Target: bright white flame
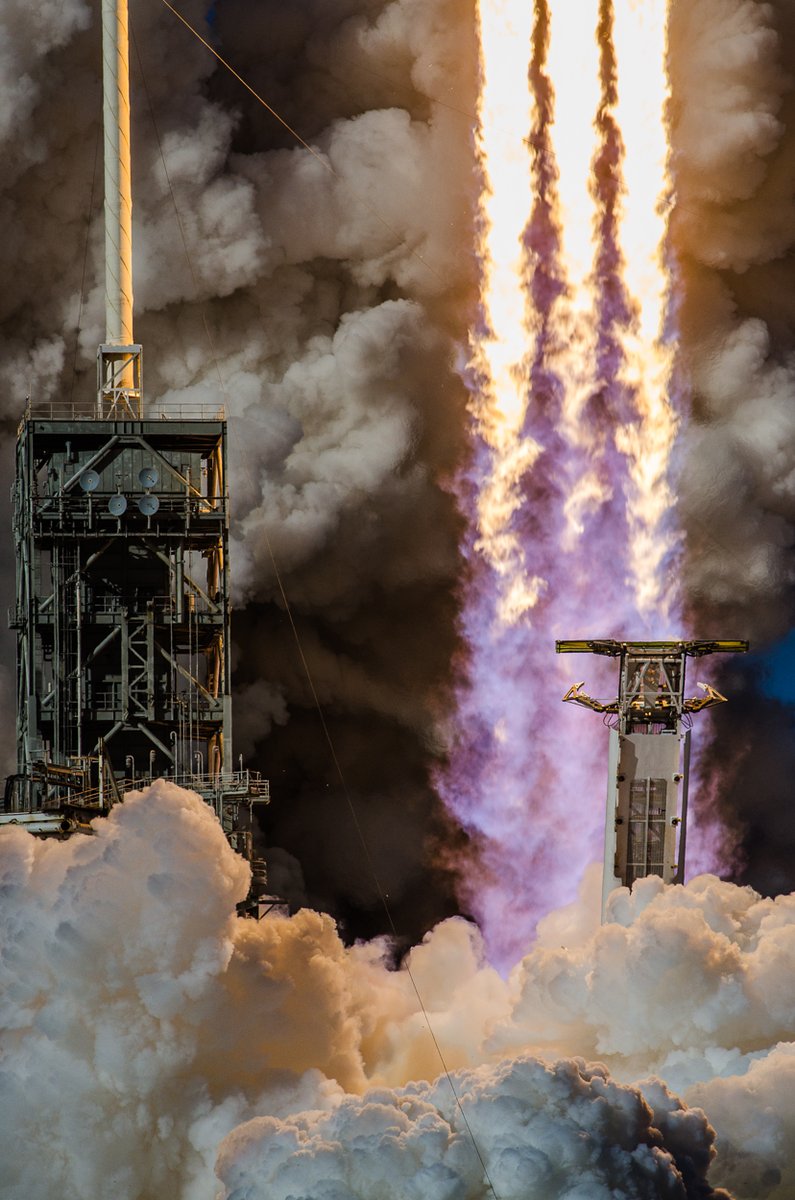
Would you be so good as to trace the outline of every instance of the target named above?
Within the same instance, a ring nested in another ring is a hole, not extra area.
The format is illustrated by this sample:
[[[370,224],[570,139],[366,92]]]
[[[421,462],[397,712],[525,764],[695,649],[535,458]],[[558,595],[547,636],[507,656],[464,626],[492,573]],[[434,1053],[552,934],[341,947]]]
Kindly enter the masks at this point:
[[[558,337],[553,365],[563,387],[559,429],[570,445],[592,456],[594,452],[593,435],[582,415],[592,391],[595,373],[596,329],[594,317],[596,302],[593,279],[596,206],[591,181],[593,160],[598,141],[595,120],[600,100],[599,44],[596,37],[599,15],[599,0],[579,0],[575,16],[567,4],[552,5],[547,70],[555,88],[554,118],[550,131],[558,173],[560,259],[567,290],[555,305],[553,320]],[[609,495],[596,472],[582,468],[575,479],[568,480],[569,495],[564,512],[563,551],[572,552],[585,530],[585,516],[596,511]]]
[[[482,0],[479,11],[482,81],[476,142],[484,183],[480,209],[481,233],[482,303],[489,330],[472,338],[472,359],[481,387],[471,406],[480,433],[493,452],[494,466],[478,497],[478,548],[494,567],[504,587],[505,600],[498,607],[505,620],[512,620],[534,605],[539,581],[525,582],[525,557],[518,539],[509,528],[511,518],[521,505],[520,480],[540,452],[533,440],[518,440],[526,409],[528,345],[522,239],[531,205],[531,168],[525,140],[534,116],[527,69],[533,17],[532,6],[501,0]],[[517,94],[517,80],[525,80],[525,92]]]
[[[617,0],[614,21],[614,40],[618,69],[618,100],[616,116],[625,146],[624,172],[625,192],[620,228],[627,291],[638,308],[636,326],[624,339],[627,381],[636,391],[639,423],[618,431],[617,443],[628,458],[633,490],[629,506],[633,567],[639,611],[666,616],[668,599],[661,568],[673,542],[663,526],[673,500],[668,479],[669,462],[678,422],[668,396],[672,351],[662,343],[669,280],[663,259],[669,191],[666,116],[668,85],[666,66],[666,5],[656,0]]]
[[[587,313],[592,312],[592,292],[588,283],[594,258],[593,235],[594,203],[590,191],[591,170],[596,138],[594,125],[600,99],[599,50],[596,38],[600,0],[578,0],[575,14],[570,4],[552,4],[548,60],[548,72],[555,88],[554,120],[551,129],[558,172],[558,190],[560,205],[562,259],[566,277],[571,287],[575,310]]]

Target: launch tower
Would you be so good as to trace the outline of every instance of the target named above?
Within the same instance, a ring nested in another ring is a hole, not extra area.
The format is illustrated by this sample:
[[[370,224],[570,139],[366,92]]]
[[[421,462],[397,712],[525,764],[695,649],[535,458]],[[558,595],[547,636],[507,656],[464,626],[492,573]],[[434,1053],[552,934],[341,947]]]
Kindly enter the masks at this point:
[[[556,642],[557,653],[594,653],[619,659],[619,697],[612,701],[597,700],[582,692],[583,683],[574,684],[562,698],[605,715],[610,728],[602,913],[611,890],[621,885],[629,887],[639,878],[655,874],[668,883],[684,882],[691,716],[695,713],[727,699],[708,684],[698,683],[702,696],[685,698],[685,673],[687,660],[715,653],[748,651],[747,641],[653,641],[623,642],[599,639]]]
[[[29,403],[18,431],[13,513],[17,565],[16,600],[9,619],[17,640],[17,772],[7,782],[0,825],[21,825],[36,833],[66,835],[106,811],[128,791],[163,776],[200,793],[215,811],[231,844],[255,865],[252,906],[264,889],[264,867],[252,855],[256,808],[269,800],[267,781],[233,763],[230,676],[229,520],[224,410],[143,406],[141,349],[132,336],[131,218],[126,0],[102,0],[105,114],[106,341],[98,350],[97,397],[78,405]]]

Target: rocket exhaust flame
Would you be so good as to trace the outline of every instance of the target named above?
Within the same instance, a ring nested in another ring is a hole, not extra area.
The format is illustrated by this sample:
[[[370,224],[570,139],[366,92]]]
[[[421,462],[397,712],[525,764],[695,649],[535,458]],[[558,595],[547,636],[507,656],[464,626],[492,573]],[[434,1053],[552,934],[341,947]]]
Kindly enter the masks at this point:
[[[673,500],[668,479],[668,466],[678,423],[676,413],[668,397],[671,372],[672,351],[664,336],[669,279],[664,260],[668,204],[671,188],[667,173],[666,114],[668,87],[666,68],[666,8],[648,1],[639,5],[615,4],[613,35],[620,85],[617,93],[615,113],[624,144],[623,169],[624,183],[620,229],[623,269],[635,313],[622,332],[624,375],[635,396],[637,420],[619,428],[616,442],[628,458],[630,479],[629,502],[633,572],[639,608],[645,615],[655,611],[664,618],[674,617],[665,568],[676,541],[666,522]]]
[[[436,784],[448,806],[472,836],[481,869],[463,885],[496,960],[509,963],[526,946],[540,914],[569,897],[573,881],[600,849],[602,741],[550,706],[554,640],[566,624],[661,634],[677,616],[669,578],[676,541],[671,526],[670,458],[678,421],[668,394],[671,353],[663,338],[669,282],[663,258],[665,238],[665,23],[656,4],[587,3],[574,31],[560,3],[538,0],[531,21],[524,5],[480,0],[481,87],[476,144],[483,185],[480,215],[481,323],[472,335],[468,376],[473,447],[469,467],[459,480],[459,500],[470,526],[463,546],[468,572],[461,623],[468,653],[449,759]],[[508,924],[503,917],[509,896],[519,910]]]

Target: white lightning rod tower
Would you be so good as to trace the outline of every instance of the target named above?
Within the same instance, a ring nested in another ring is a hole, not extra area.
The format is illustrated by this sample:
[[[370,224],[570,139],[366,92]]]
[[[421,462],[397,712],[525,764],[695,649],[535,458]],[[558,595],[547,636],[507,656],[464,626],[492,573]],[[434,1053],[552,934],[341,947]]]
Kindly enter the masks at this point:
[[[97,416],[130,415],[139,418],[142,414],[141,371],[141,346],[133,342],[132,214],[128,13],[127,0],[102,0],[103,64],[104,170],[106,337],[98,352]]]
[[[631,887],[637,879],[650,875],[661,876],[666,883],[684,883],[691,715],[727,699],[708,684],[698,683],[704,695],[685,699],[685,671],[687,658],[727,652],[747,652],[747,641],[718,641],[622,642],[606,639],[555,642],[557,653],[590,653],[619,658],[619,697],[613,701],[593,699],[582,691],[583,683],[574,684],[562,698],[604,715],[610,728],[602,908],[604,922],[608,895],[619,886]]]

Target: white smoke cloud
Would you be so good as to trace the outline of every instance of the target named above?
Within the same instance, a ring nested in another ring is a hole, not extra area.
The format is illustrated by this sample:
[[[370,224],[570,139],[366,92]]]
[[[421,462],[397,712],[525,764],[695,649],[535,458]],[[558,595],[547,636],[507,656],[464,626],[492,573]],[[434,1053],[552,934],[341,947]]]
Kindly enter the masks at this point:
[[[675,1149],[656,1126],[657,1117],[637,1091],[612,1082],[603,1068],[586,1066],[581,1060],[545,1064],[528,1057],[492,1068],[458,1074],[454,1081],[462,1106],[455,1104],[449,1081],[369,1092],[361,1099],[343,1099],[331,1112],[302,1114],[287,1120],[261,1118],[235,1131],[225,1141],[217,1164],[226,1200],[245,1196],[253,1200],[286,1200],[299,1194],[307,1200],[348,1200],[376,1196],[425,1200],[482,1199],[494,1195],[510,1200],[531,1196],[536,1200],[606,1200],[610,1197],[696,1196],[695,1175],[699,1176],[701,1195],[716,1195],[703,1185],[703,1171],[689,1171],[685,1182],[676,1155],[702,1158],[702,1168],[710,1158],[710,1132],[702,1114],[691,1113],[686,1131],[680,1128]],[[661,1126],[684,1115],[680,1106],[659,1087]]]
[[[461,391],[451,366],[471,313],[471,121],[474,78],[470,8],[449,0],[324,0],[264,15],[232,2],[217,5],[217,19],[246,74],[281,103],[336,174],[285,141],[219,79],[213,61],[151,0],[133,5],[133,21],[168,172],[166,180],[144,93],[137,91],[137,295],[149,394],[185,402],[225,400],[232,415],[236,582],[241,598],[267,602],[276,589],[263,532],[267,530],[301,616],[326,621],[307,635],[324,702],[360,717],[364,710],[429,739],[430,692],[448,677],[457,525],[438,481],[461,455]],[[449,1094],[407,971],[390,972],[385,942],[345,947],[329,918],[310,912],[256,926],[234,918],[246,877],[202,803],[163,784],[114,812],[92,839],[40,844],[17,832],[0,842],[4,915],[0,938],[4,1057],[0,1075],[0,1190],[9,1200],[94,1197],[211,1199],[216,1159],[230,1200],[289,1187],[336,1200],[394,1186],[401,1196],[483,1196],[483,1181]],[[720,1146],[710,1177],[742,1200],[790,1200],[793,1190],[792,903],[706,880],[661,893],[653,883],[615,901],[616,924],[597,931],[587,900],[544,922],[538,945],[506,984],[484,961],[478,934],[463,921],[446,922],[410,954],[411,970],[502,1195],[525,1194],[529,1177],[539,1196],[703,1195],[712,1138],[703,1119],[652,1083],[630,1086],[653,1070],[708,1114]],[[677,0],[673,7],[674,143],[678,201],[675,235],[683,261],[685,364],[696,388],[696,420],[686,443],[681,507],[695,545],[686,576],[695,608],[718,607],[765,631],[779,628],[792,539],[792,372],[768,282],[792,243],[790,83],[782,66],[792,42],[783,7],[731,0]],[[13,426],[25,398],[90,397],[101,325],[99,226],[93,215],[77,380],[71,378],[99,104],[90,7],[67,2],[3,7],[0,70],[4,166],[0,210],[8,236],[0,247],[3,411]],[[245,685],[262,718],[244,730],[250,746],[304,694],[305,683],[283,652],[261,650],[259,633],[246,648],[259,676]],[[411,876],[394,845],[406,845],[405,785],[375,816],[397,889]],[[380,615],[390,594],[398,594],[399,628]],[[171,199],[172,185],[191,257],[188,267]],[[324,857],[352,865],[329,836]],[[205,7],[194,0],[181,8],[198,23]],[[578,1058],[603,1060],[611,1073],[581,1065]],[[555,1069],[526,1056],[568,1059]]]
[[[330,919],[310,911],[256,923],[236,918],[234,907],[247,888],[247,869],[229,848],[211,811],[197,797],[163,781],[116,807],[91,837],[46,843],[14,830],[0,841],[0,883],[4,898],[0,967],[3,1002],[3,1069],[0,1075],[0,1182],[8,1198],[81,1197],[111,1190],[122,1200],[168,1195],[198,1200],[215,1196],[214,1162],[229,1196],[338,1196],[344,1180],[350,1195],[485,1195],[483,1174],[445,1076],[416,997],[418,990],[498,1195],[554,1197],[709,1196],[703,1177],[712,1156],[712,1134],[704,1116],[672,1099],[661,1084],[616,1082],[604,1067],[586,1067],[577,1045],[594,1043],[594,1027],[626,1025],[627,1044],[603,1036],[611,1066],[657,1059],[704,1026],[705,987],[677,995],[682,1013],[672,1032],[649,1002],[651,1033],[643,1030],[654,968],[691,972],[695,956],[653,940],[662,919],[689,913],[710,964],[726,929],[742,927],[750,935],[737,959],[758,957],[765,938],[790,938],[793,909],[717,883],[645,896],[623,914],[629,924],[602,930],[569,956],[568,973],[600,974],[600,954],[620,936],[645,948],[649,984],[637,1000],[607,977],[614,1012],[592,1016],[577,1001],[582,988],[556,989],[555,1025],[572,1043],[565,1060],[549,1063],[526,1055],[550,1040],[552,1019],[541,995],[528,1037],[530,982],[555,962],[552,950],[536,950],[507,984],[484,962],[477,932],[460,919],[444,924],[410,954],[411,972],[388,970],[386,942],[344,947]],[[725,1078],[716,1111],[729,1139],[735,1112],[725,1090],[733,1085],[752,1114],[770,1100],[768,1084],[748,1100],[750,1074]],[[781,990],[758,1012],[756,1043],[787,1026],[787,999]],[[743,1173],[791,1169],[785,1142],[773,1154],[742,1160]],[[510,1061],[493,1043],[495,1025],[504,1043],[506,1027],[527,1045]],[[716,1020],[708,1032],[714,1043],[732,1026]],[[623,980],[634,960],[625,950]],[[731,1156],[723,1172],[733,1185]]]

